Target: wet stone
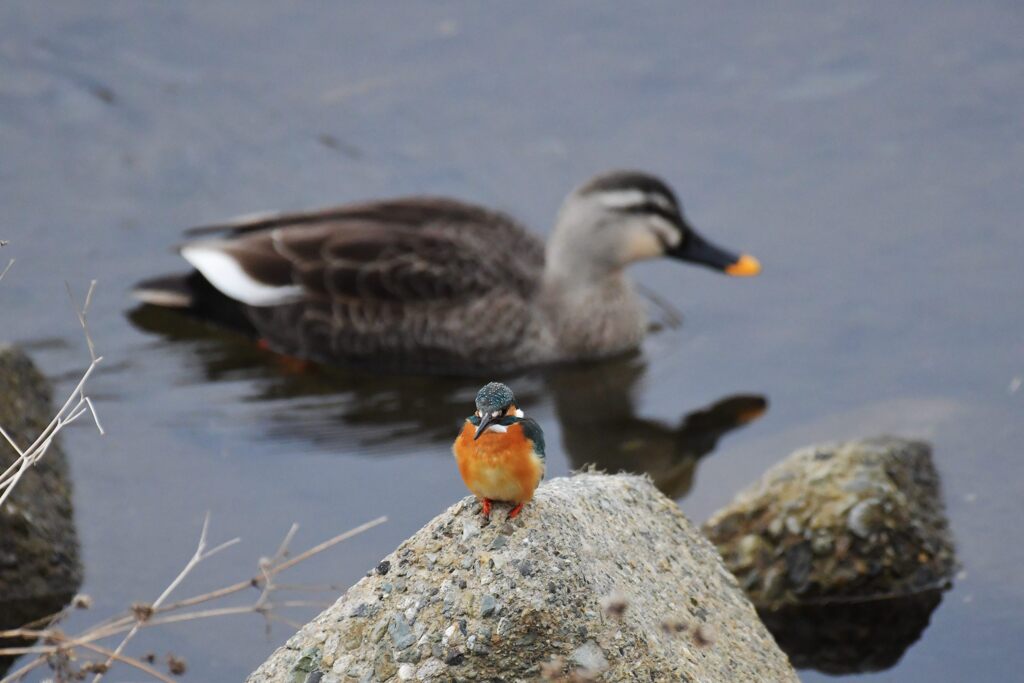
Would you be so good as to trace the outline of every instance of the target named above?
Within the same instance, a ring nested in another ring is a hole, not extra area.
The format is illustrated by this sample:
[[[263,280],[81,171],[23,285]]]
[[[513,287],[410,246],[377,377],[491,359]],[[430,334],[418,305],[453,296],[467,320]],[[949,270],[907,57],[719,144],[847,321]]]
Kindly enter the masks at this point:
[[[705,533],[717,546],[729,568],[758,607],[774,609],[786,605],[907,595],[938,589],[948,584],[956,565],[953,542],[943,508],[939,479],[927,443],[888,437],[814,446],[796,451],[769,471],[704,524]]]
[[[795,674],[737,585],[726,573],[716,552],[679,510],[644,477],[587,473],[544,482],[506,536],[501,521],[485,526],[465,544],[437,539],[459,538],[468,523],[480,525],[478,505],[468,498],[437,517],[386,558],[392,567],[386,577],[373,571],[294,637],[295,648],[280,648],[248,679],[250,683],[284,683],[299,650],[319,630],[345,644],[345,632],[354,622],[366,625],[361,647],[345,650],[346,676],[332,670],[341,680],[396,681],[533,681],[541,678],[541,667],[553,657],[599,680],[669,680],[795,683]],[[716,638],[695,657],[691,638],[665,636],[660,623],[680,613],[680,596],[691,596]],[[396,574],[398,557],[407,561],[407,589],[379,601],[382,585]],[[614,592],[629,604],[628,619],[608,619],[601,601]],[[338,615],[350,615],[362,603],[379,607],[374,617],[338,621]],[[453,573],[428,569],[428,554],[436,554],[436,565],[460,567]],[[496,538],[505,539],[499,554],[490,549]]]

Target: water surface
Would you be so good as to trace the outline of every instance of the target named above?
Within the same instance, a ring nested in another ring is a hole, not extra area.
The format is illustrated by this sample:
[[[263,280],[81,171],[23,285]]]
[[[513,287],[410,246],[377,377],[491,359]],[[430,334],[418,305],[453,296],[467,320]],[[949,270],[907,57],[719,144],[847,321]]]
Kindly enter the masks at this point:
[[[0,238],[11,241],[0,253],[18,260],[0,286],[0,337],[26,345],[63,393],[70,390],[89,358],[63,288],[100,280],[89,322],[104,361],[90,388],[108,434],[101,438],[83,423],[66,434],[91,611],[67,622],[71,631],[160,593],[191,553],[205,511],[212,512],[214,538],[243,537],[243,544],[202,566],[183,589],[187,595],[245,578],[297,520],[299,549],[383,513],[390,522],[295,570],[294,581],[351,583],[421,525],[465,493],[447,450],[460,416],[468,412],[476,382],[376,377],[349,371],[301,375],[234,338],[133,316],[128,290],[137,279],[181,267],[170,248],[183,228],[255,210],[308,208],[362,198],[421,192],[449,194],[498,206],[545,234],[565,192],[594,171],[635,166],[662,174],[677,188],[692,222],[710,239],[757,254],[766,268],[756,280],[735,280],[668,261],[635,267],[632,276],[685,313],[683,326],[651,336],[640,355],[600,369],[515,378],[521,402],[547,431],[552,476],[567,474],[597,442],[652,455],[687,515],[700,522],[790,450],[817,440],[894,433],[931,439],[964,572],[943,599],[922,637],[889,669],[856,677],[865,681],[1012,680],[1020,671],[1024,600],[1021,477],[1024,328],[1021,313],[1024,195],[1024,14],[1015,3],[790,4],[784,7],[546,3],[477,6],[455,3],[326,6],[259,2],[237,5],[9,2],[0,7]],[[138,637],[133,653],[173,651],[188,658],[191,680],[239,680],[291,633],[250,616],[164,628]],[[767,412],[741,429],[703,430],[701,439],[686,439],[687,416],[767,397]],[[304,622],[315,609],[289,614]],[[806,682],[828,678],[808,669]]]

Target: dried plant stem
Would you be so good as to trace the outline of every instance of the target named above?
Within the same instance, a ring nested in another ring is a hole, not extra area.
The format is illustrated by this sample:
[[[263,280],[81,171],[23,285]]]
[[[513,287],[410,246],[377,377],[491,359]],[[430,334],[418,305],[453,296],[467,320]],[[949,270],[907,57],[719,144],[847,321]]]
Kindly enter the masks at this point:
[[[103,654],[107,659],[98,666],[93,682],[100,681],[114,661],[128,664],[163,681],[169,680],[142,662],[123,654],[124,649],[132,638],[143,628],[208,618],[255,613],[264,617],[269,624],[271,620],[281,621],[295,628],[302,626],[273,612],[276,607],[326,606],[326,602],[306,600],[289,600],[270,602],[271,593],[285,588],[273,581],[280,573],[341,542],[385,522],[387,518],[382,516],[339,534],[288,560],[288,548],[298,528],[293,523],[273,557],[260,559],[258,574],[249,579],[219,589],[171,603],[166,600],[199,563],[237,542],[236,538],[207,550],[209,519],[206,515],[195,552],[182,569],[151,605],[134,606],[130,611],[93,625],[75,637],[67,636],[53,625],[68,613],[65,609],[45,619],[36,620],[33,624],[47,623],[45,628],[24,627],[0,632],[0,638],[18,638],[43,641],[44,645],[4,648],[0,649],[0,655],[37,654],[36,658],[1,680],[0,683],[14,682],[46,662],[48,656],[80,648]],[[226,597],[251,588],[260,588],[260,594],[254,603],[247,605],[180,611],[186,608]],[[112,650],[98,645],[96,641],[122,635],[122,641]],[[311,587],[289,585],[288,589],[307,589]]]
[[[207,550],[207,536],[209,525],[210,516],[208,512],[205,517],[197,547],[193,555],[176,577],[150,606],[152,610],[158,609],[173,591],[180,584],[196,565],[208,558],[240,541],[237,537]],[[112,653],[105,663],[106,668],[120,655],[126,645],[136,634],[146,619],[139,618]],[[104,672],[100,671],[93,679],[93,683],[97,683],[103,678]]]
[[[84,387],[98,365],[102,361],[102,357],[95,354],[95,347],[88,327],[87,318],[88,308],[91,303],[96,281],[92,280],[83,307],[74,309],[83,329],[90,354],[91,363],[56,415],[28,448],[22,449],[4,429],[0,426],[0,434],[19,456],[0,475],[0,506],[1,508],[27,470],[34,465],[44,456],[57,434],[66,426],[76,420],[88,410],[91,414],[100,433],[104,432],[92,403],[84,393]],[[69,297],[71,292],[68,286]]]
[[[57,433],[83,414],[83,410],[90,410],[82,391],[84,386],[103,357],[96,357],[92,362],[60,410],[43,431],[29,447],[22,450],[5,431],[0,428],[0,433],[20,456],[0,475],[0,507],[5,502],[15,486],[27,470],[44,456]]]
[[[261,571],[261,574],[225,587],[163,606],[154,610],[154,615],[173,611],[218,599],[253,588],[266,585],[266,577]],[[381,516],[337,535],[284,563],[270,567],[265,573],[273,577],[296,564],[387,521],[387,517]],[[123,632],[127,625],[135,621],[132,615],[125,615],[95,627],[104,629],[103,637]],[[245,610],[252,612],[253,608],[249,606]]]

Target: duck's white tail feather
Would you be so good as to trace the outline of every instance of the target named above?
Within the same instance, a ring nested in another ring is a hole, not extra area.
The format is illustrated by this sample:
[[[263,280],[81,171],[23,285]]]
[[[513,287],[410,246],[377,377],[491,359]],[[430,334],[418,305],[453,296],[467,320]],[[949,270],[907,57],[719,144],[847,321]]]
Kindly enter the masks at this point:
[[[189,283],[187,274],[177,274],[153,278],[139,283],[132,289],[132,294],[140,303],[169,308],[189,308],[194,304],[193,291]]]
[[[185,244],[180,251],[181,255],[194,267],[219,291],[229,297],[246,304],[259,307],[279,305],[296,301],[302,296],[302,286],[294,284],[281,285],[263,282],[247,271],[236,255],[228,249],[222,247],[224,242],[216,240],[208,240]]]

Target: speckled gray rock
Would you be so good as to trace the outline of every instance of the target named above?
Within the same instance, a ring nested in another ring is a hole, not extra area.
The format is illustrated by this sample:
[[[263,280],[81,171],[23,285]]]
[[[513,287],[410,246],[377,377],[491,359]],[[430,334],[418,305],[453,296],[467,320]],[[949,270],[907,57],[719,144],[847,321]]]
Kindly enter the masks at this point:
[[[43,459],[26,472],[0,511],[0,629],[14,628],[59,609],[71,598],[81,582],[82,572],[78,557],[78,543],[74,525],[67,461],[56,440]],[[47,425],[55,411],[51,403],[51,387],[26,355],[17,348],[0,344],[0,424],[16,443],[24,447],[31,443]],[[16,452],[0,437],[0,471],[4,470],[16,459]],[[0,675],[10,662],[0,657]]]
[[[705,534],[716,544],[725,561],[757,606],[763,607],[909,595],[937,589],[947,583],[956,565],[953,542],[943,510],[939,481],[928,444],[890,437],[878,437],[844,443],[819,445],[798,450],[772,468],[704,525]]]
[[[713,548],[676,507],[645,478],[627,475],[584,474],[545,482],[517,520],[505,523],[506,506],[496,506],[491,524],[480,527],[480,506],[469,497],[442,513],[385,559],[386,574],[373,570],[327,610],[303,628],[247,679],[251,683],[304,683],[322,673],[321,683],[368,681],[507,681],[553,679],[568,673],[585,673],[595,680],[692,681],[797,681],[796,675]],[[414,642],[407,641],[403,624],[410,629]]]

